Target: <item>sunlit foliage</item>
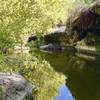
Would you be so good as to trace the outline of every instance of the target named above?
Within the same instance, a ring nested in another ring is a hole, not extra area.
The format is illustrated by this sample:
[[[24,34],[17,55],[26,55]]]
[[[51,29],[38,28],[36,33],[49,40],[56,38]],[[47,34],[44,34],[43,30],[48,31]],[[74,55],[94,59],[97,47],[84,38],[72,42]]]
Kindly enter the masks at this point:
[[[7,50],[6,49],[14,47],[17,43],[21,43],[22,41],[26,41],[22,38],[27,34],[35,33],[39,36],[43,34],[47,31],[47,29],[52,27],[55,24],[59,22],[59,20],[61,20],[65,21],[70,12],[74,9],[75,5],[80,4],[77,2],[82,0],[0,0],[0,53],[1,51],[0,58],[0,71],[5,72],[14,72],[22,74],[25,78],[36,86],[36,90],[34,91],[34,95],[36,99],[37,100],[52,100],[52,99],[57,93],[57,89],[60,84],[64,84],[65,82],[65,77],[61,74],[57,73],[50,65],[47,61],[38,59],[33,57],[30,55],[22,55],[24,54],[16,55],[4,56],[2,55],[2,51],[4,52]]]
[[[69,13],[75,6],[75,4],[77,5],[79,4],[78,1],[83,2],[88,2],[88,0],[0,0],[0,48],[9,47],[10,47],[14,46],[16,42],[21,42],[23,39],[23,34],[29,34],[33,32],[39,35],[40,35],[46,32],[47,29],[51,27],[55,24],[59,22],[59,20],[63,20],[64,21],[66,20]]]
[[[12,73],[13,72],[18,73],[22,75],[31,83],[33,83],[34,86],[35,84],[35,90],[33,87],[33,96],[34,96],[36,100],[53,100],[54,96],[56,96],[58,92],[58,88],[61,84],[65,84],[65,76],[61,74],[56,72],[47,61],[40,59],[35,58],[28,54],[23,55],[24,57],[22,60],[22,55],[20,54],[18,55],[12,55],[4,57],[2,57],[2,59],[0,67],[0,71],[4,72],[8,72]]]
[[[64,20],[65,19],[67,14],[68,14],[68,10],[72,9],[72,1],[66,0],[0,0],[0,44],[3,44],[0,47],[1,48],[3,48],[5,46],[12,46],[17,42],[21,42],[21,38],[22,40],[24,39],[20,37],[22,36],[23,32],[24,34],[33,32],[39,35],[42,34],[55,23],[56,23],[60,20]]]

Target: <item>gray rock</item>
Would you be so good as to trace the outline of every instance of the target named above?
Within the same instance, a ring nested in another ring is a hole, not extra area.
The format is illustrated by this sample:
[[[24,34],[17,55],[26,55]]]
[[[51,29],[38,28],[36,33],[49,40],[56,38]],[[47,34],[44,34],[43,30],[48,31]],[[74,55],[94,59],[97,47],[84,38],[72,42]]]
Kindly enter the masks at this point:
[[[40,47],[41,50],[45,52],[51,53],[59,51],[61,52],[66,51],[76,52],[76,50],[74,46],[66,46],[55,44],[49,43],[49,44],[41,46]]]
[[[11,73],[13,74],[7,73],[0,73],[0,100],[33,100],[32,97],[32,88],[33,88],[32,84],[28,83],[24,78],[25,77],[20,76],[22,75]]]
[[[49,53],[56,51],[61,51],[61,49],[60,45],[50,43],[47,45],[40,46],[40,49],[46,52],[50,52]]]
[[[59,26],[61,27],[56,27],[49,30],[48,30],[47,34],[58,33],[58,34],[65,33],[66,26]]]

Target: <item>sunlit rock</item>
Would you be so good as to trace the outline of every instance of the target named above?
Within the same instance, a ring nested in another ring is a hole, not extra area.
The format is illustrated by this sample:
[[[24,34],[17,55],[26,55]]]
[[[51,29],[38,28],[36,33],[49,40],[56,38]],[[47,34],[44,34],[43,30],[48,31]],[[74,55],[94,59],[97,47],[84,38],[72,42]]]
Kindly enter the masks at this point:
[[[16,45],[14,48],[14,53],[23,53],[21,52],[25,53],[29,53],[30,48],[23,45],[22,46],[20,45]]]
[[[50,43],[47,45],[40,46],[40,49],[46,52],[50,52],[48,53],[56,51],[61,51],[61,49],[62,49],[60,45]]]
[[[32,85],[25,80],[23,76],[22,78],[22,76],[18,74],[14,74],[13,72],[13,74],[7,73],[0,73],[0,100],[27,100],[28,97],[28,100],[34,100],[30,98],[32,98]]]
[[[48,28],[47,34],[56,33],[64,33],[66,28],[66,26],[59,26],[61,27],[57,27],[49,29]]]

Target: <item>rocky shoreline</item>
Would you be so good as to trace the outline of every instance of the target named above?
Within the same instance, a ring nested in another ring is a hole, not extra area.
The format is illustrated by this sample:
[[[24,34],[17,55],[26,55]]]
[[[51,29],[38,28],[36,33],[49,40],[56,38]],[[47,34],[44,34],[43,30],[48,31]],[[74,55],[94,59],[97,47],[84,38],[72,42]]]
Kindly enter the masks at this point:
[[[85,54],[91,54],[89,55],[93,54],[92,55],[100,56],[100,52],[95,49],[97,48],[90,46],[92,47],[88,46],[63,46],[56,44],[51,44],[51,43],[47,45],[40,46],[40,49],[45,52],[51,53],[56,52],[62,52],[66,51],[71,52],[75,52]]]

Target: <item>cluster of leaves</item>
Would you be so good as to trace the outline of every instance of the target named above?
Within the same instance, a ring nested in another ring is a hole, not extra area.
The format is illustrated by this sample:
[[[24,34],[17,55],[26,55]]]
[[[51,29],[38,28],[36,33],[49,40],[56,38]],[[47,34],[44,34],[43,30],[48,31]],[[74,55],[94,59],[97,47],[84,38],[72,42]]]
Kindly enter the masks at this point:
[[[50,65],[47,61],[40,59],[35,58],[28,54],[26,56],[26,54],[24,55],[23,53],[24,58],[22,60],[22,56],[21,54],[17,55],[19,54],[16,55],[12,55],[4,57],[1,58],[4,59],[0,62],[2,62],[0,66],[0,71],[5,72],[15,73],[19,73],[25,77],[29,82],[34,83],[32,84],[36,86],[35,90],[34,88],[33,90],[33,94],[36,99],[37,100],[52,100],[57,94],[58,88],[61,84],[65,84],[65,76],[61,74],[56,72]]]
[[[38,34],[38,35],[42,34],[55,23],[59,21],[60,19],[64,19],[66,16],[68,10],[72,8],[72,1],[66,0],[33,0],[0,0],[0,46],[1,44],[0,48],[2,48],[6,46],[14,46],[16,42],[21,42],[21,38],[23,41],[23,32],[24,34],[33,32]]]
[[[93,2],[97,0],[74,0],[74,4],[76,8],[77,6],[82,7],[84,5],[88,5]]]

